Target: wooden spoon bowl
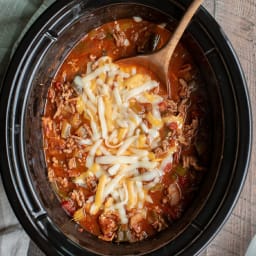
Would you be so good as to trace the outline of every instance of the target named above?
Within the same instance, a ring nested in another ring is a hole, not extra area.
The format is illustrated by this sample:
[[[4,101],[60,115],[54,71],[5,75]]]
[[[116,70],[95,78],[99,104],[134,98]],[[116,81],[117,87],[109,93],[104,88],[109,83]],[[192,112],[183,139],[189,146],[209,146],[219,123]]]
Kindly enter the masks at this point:
[[[194,0],[190,5],[170,39],[166,45],[161,49],[153,53],[141,55],[139,55],[132,57],[120,59],[115,63],[122,64],[127,64],[140,65],[152,71],[156,74],[160,81],[166,85],[168,95],[171,97],[171,92],[170,83],[168,78],[168,74],[169,64],[171,60],[173,53],[183,34],[191,20],[203,1],[204,0]]]

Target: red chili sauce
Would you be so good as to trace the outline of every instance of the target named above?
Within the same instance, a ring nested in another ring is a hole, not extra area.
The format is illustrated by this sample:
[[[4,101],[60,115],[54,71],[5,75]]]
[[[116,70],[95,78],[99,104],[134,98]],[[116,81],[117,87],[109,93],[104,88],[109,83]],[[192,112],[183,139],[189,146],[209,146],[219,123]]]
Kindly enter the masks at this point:
[[[170,152],[171,147],[175,149],[162,169],[157,181],[153,187],[148,186],[153,182],[146,177],[148,169],[140,166],[136,170],[138,176],[143,177],[124,181],[124,187],[116,191],[130,196],[129,189],[142,190],[144,194],[144,199],[129,198],[127,202],[122,204],[122,208],[110,207],[116,201],[109,194],[102,199],[100,187],[104,188],[117,176],[109,174],[107,170],[102,170],[102,174],[97,174],[99,166],[104,169],[104,165],[93,162],[90,166],[87,159],[93,146],[91,123],[86,111],[80,109],[79,94],[73,85],[75,76],[84,77],[88,70],[89,63],[92,67],[96,61],[103,56],[110,56],[113,60],[158,49],[162,47],[170,36],[170,32],[162,26],[142,20],[131,18],[108,23],[90,31],[72,50],[60,68],[48,91],[43,122],[44,149],[49,180],[58,196],[63,208],[80,226],[81,231],[85,230],[106,241],[133,242],[145,239],[168,227],[175,221],[180,218],[185,210],[192,204],[204,174],[206,173],[209,160],[209,129],[207,119],[208,112],[205,94],[199,72],[188,50],[180,43],[176,49],[170,65],[169,77],[172,91],[171,100],[167,95],[164,85],[160,85],[149,93],[159,95],[164,99],[156,107],[163,119],[175,120],[164,123],[158,130],[160,140],[156,147],[152,147],[148,161],[163,161]],[[155,121],[150,121],[148,114],[152,109],[151,104],[131,101],[129,105],[134,113],[151,129]],[[156,78],[152,72],[136,66],[138,72],[148,74],[152,80]],[[114,149],[106,147],[103,139],[102,146],[113,154]],[[98,148],[95,157],[100,157],[103,149]],[[119,135],[126,132],[125,128],[119,128]],[[125,211],[125,219],[121,217],[120,210]],[[148,138],[138,133],[138,139]],[[146,147],[137,149],[137,151],[143,153]],[[107,108],[106,100],[103,96],[104,107]],[[101,200],[101,206],[97,205],[96,200]],[[180,116],[182,121],[178,122]],[[122,166],[130,165],[126,163]]]

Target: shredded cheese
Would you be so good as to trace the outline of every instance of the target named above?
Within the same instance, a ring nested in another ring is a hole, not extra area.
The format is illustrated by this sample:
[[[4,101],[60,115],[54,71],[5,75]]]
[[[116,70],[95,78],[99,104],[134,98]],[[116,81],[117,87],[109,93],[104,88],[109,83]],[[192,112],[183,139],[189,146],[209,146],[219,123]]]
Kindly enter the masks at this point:
[[[108,169],[108,173],[112,176],[116,174],[119,169],[121,165],[120,164],[116,164],[112,166]]]
[[[153,89],[157,87],[159,84],[158,82],[154,81],[149,81],[145,83],[139,87],[137,87],[129,91],[125,94],[124,93],[124,97],[125,101],[127,101],[132,98],[144,92],[144,91],[148,91]]]
[[[137,201],[137,197],[135,185],[134,181],[131,180],[127,180],[128,197],[128,201],[127,206],[128,209],[131,209],[136,206]]]
[[[86,167],[89,168],[93,165],[94,157],[99,146],[101,145],[102,141],[103,140],[98,140],[93,146],[90,151],[88,156],[86,160]]]
[[[166,158],[158,160],[152,150],[161,144],[160,131],[164,125],[172,122],[176,122],[179,128],[182,128],[184,118],[172,116],[162,117],[158,105],[164,100],[161,96],[153,93],[152,90],[160,85],[157,81],[152,80],[150,76],[138,73],[135,67],[120,67],[112,62],[111,58],[106,56],[100,58],[96,62],[88,64],[87,68],[87,72],[84,77],[76,76],[74,80],[75,90],[81,94],[77,97],[76,108],[78,113],[83,114],[90,124],[91,133],[91,137],[84,139],[78,137],[80,145],[87,145],[88,149],[88,154],[86,157],[86,166],[87,170],[80,176],[76,178],[77,184],[85,185],[84,179],[88,176],[93,175],[98,178],[98,183],[95,195],[90,198],[90,214],[97,214],[99,210],[107,210],[111,209],[118,212],[122,224],[127,224],[128,220],[127,211],[136,208],[143,209],[145,202],[150,203],[154,203],[147,191],[160,182],[163,172],[165,166],[172,161],[174,153],[178,150],[176,144],[170,149]],[[151,110],[143,111],[138,111],[133,107],[135,103],[140,104],[151,104]]]
[[[103,194],[104,196],[104,188],[107,182],[107,176],[103,174],[99,179],[99,183],[97,189],[95,197],[95,201],[94,204],[92,204],[90,211],[91,214],[96,214],[102,205],[104,199]]]
[[[96,163],[105,165],[112,164],[127,164],[136,163],[138,159],[138,157],[136,156],[115,156],[112,155],[108,156],[104,156],[96,157],[95,162],[96,160]]]
[[[102,134],[102,138],[106,139],[107,137],[108,131],[105,117],[104,113],[105,115],[105,107],[102,97],[99,96],[98,99],[98,108],[99,118],[101,126]]]

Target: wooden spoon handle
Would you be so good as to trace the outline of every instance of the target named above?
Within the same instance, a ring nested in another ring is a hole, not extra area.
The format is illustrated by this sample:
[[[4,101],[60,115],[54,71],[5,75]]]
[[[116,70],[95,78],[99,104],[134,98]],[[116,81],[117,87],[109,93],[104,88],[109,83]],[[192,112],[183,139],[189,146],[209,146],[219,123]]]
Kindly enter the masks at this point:
[[[172,55],[174,51],[184,32],[192,18],[200,6],[202,4],[203,0],[194,0],[190,5],[173,34],[171,38],[162,51],[163,51],[162,55],[164,62],[165,66],[164,67],[167,72],[168,70],[169,62],[170,62]]]

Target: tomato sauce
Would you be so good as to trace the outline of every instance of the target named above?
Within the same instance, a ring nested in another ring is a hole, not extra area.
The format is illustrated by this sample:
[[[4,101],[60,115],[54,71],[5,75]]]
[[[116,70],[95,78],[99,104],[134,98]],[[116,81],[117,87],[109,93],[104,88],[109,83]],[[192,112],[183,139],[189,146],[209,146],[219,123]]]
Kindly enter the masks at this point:
[[[131,209],[125,208],[127,220],[122,222],[121,217],[116,211],[107,212],[102,209],[92,215],[92,201],[96,199],[101,178],[97,176],[97,168],[93,165],[86,167],[92,146],[77,142],[77,138],[83,138],[83,142],[89,139],[92,132],[86,111],[80,111],[77,91],[73,87],[73,81],[76,76],[84,76],[88,71],[88,65],[96,61],[103,56],[108,56],[114,61],[122,58],[159,49],[164,45],[171,35],[169,31],[162,26],[142,20],[138,21],[132,18],[107,23],[89,32],[72,50],[59,69],[49,90],[43,120],[44,149],[48,170],[49,181],[54,185],[54,189],[60,200],[64,209],[82,228],[104,240],[121,242],[126,241],[133,242],[145,239],[166,228],[174,221],[182,216],[182,214],[193,201],[204,173],[207,172],[209,157],[208,151],[210,130],[208,126],[207,115],[208,111],[205,93],[202,88],[202,82],[197,68],[188,50],[180,43],[176,49],[170,64],[169,75],[172,93],[171,100],[167,97],[165,88],[162,84],[156,93],[165,99],[157,106],[162,118],[169,118],[171,114],[174,121],[164,125],[159,131],[159,135],[162,140],[152,153],[155,158],[163,159],[163,157],[170,148],[177,147],[170,160],[163,168],[163,174],[160,181],[149,188],[149,181],[143,181],[145,196],[144,207],[147,211],[135,207]],[[131,108],[137,114],[153,111],[151,104],[134,102]],[[149,75],[153,81],[157,77],[153,72],[141,67],[136,67],[137,73],[143,73]],[[107,207],[113,203],[113,197],[107,197],[103,203]],[[138,174],[142,177],[147,170],[139,167]],[[88,175],[87,169],[93,170],[94,175]],[[95,151],[96,156],[102,153]],[[109,149],[110,154],[115,149]],[[182,116],[182,129],[180,122]]]

